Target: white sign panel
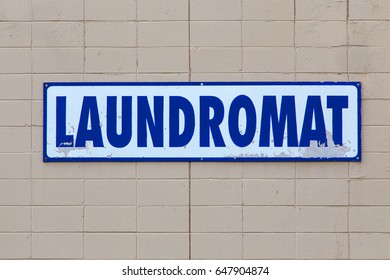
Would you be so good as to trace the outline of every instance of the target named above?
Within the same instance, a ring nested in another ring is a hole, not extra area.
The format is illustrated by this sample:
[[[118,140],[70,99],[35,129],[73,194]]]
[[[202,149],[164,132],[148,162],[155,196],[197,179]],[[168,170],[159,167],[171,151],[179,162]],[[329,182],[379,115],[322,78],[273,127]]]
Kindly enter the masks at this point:
[[[327,83],[236,83],[47,83],[44,87],[44,161],[315,161],[319,160],[338,161],[360,161],[360,83],[355,82]]]

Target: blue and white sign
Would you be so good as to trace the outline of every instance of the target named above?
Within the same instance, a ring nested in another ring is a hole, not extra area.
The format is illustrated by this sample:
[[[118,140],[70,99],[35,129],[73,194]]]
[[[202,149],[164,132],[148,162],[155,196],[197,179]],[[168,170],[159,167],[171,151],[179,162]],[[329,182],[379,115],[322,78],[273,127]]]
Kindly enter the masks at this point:
[[[44,85],[44,161],[320,161],[361,161],[360,131],[360,83],[355,82],[299,83],[279,83],[236,82],[232,83],[48,83]]]

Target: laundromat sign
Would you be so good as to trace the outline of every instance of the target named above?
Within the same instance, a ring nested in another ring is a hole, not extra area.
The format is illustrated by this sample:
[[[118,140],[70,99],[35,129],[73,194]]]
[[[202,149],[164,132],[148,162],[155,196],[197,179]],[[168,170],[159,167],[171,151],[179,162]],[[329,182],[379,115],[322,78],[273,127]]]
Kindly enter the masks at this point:
[[[233,83],[44,83],[44,161],[357,161],[361,161],[360,128],[360,82],[296,83],[258,83],[254,82],[240,83]]]

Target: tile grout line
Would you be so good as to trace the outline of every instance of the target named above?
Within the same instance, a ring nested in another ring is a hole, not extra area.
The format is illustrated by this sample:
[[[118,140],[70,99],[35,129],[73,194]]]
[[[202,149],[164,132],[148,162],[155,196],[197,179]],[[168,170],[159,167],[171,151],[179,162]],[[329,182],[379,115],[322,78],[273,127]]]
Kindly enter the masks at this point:
[[[347,0],[346,3],[346,35],[347,45],[346,56],[347,78],[349,82],[350,80],[349,65],[349,0]],[[348,175],[348,202],[347,215],[348,221],[347,221],[348,241],[348,254],[347,258],[351,260],[350,251],[350,174],[349,170],[350,168],[350,164],[348,161],[348,171],[347,169]]]
[[[243,168],[244,163],[241,163],[241,258],[244,259],[244,204],[243,185]],[[241,81],[245,80],[244,79],[244,74],[243,68],[244,58],[243,37],[243,0],[241,0],[241,23],[240,21],[241,27],[241,32],[240,36],[241,44]]]
[[[138,233],[139,235],[138,228],[138,164],[136,161],[135,166],[135,173],[136,171],[135,178],[135,259],[138,259]]]
[[[240,46],[241,52],[241,73],[240,71],[241,77],[241,81],[245,80],[244,79],[244,52],[243,35],[243,4],[243,0],[241,0],[241,19],[240,23],[241,31],[240,38],[241,48]]]
[[[33,206],[32,198],[33,200],[32,167],[33,146],[32,142],[33,136],[33,120],[32,122],[33,116],[33,56],[32,52],[33,46],[33,19],[34,15],[33,13],[34,9],[32,8],[31,9],[30,34],[31,35],[30,42],[30,52],[31,58],[30,56],[31,61],[30,70],[31,71],[30,76],[31,81],[30,82],[30,120],[31,124],[30,131],[31,140],[30,147],[31,148],[30,155],[29,160],[30,158],[30,176],[29,180],[30,186],[30,257],[28,258],[32,259],[33,247],[32,235],[33,229]],[[31,7],[32,7],[33,7],[33,0],[31,0]]]
[[[86,13],[85,6],[86,8],[85,1],[86,0],[83,0],[83,57],[83,80],[85,83],[86,69]]]
[[[294,215],[294,219],[295,235],[294,233],[295,239],[295,259],[298,259],[298,248],[297,221],[297,198],[296,200],[297,189],[296,184],[297,186],[297,164],[295,161],[294,166],[294,204],[295,208]],[[294,52],[294,75],[295,83],[297,80],[297,54],[296,33],[296,0],[294,0],[294,27],[293,32],[294,32],[293,36]]]
[[[135,250],[135,258],[137,261],[138,257],[138,234],[139,236],[138,227],[138,176],[138,166],[139,162],[135,162]],[[138,67],[139,43],[139,33],[138,12],[138,0],[135,0],[135,15],[136,35],[135,33],[136,39],[135,49],[136,53],[136,81],[137,83],[139,78]]]
[[[188,80],[190,83],[192,79],[191,66],[191,15],[190,17],[191,11],[191,0],[188,0],[187,3],[187,29],[188,35],[187,33],[188,39]]]
[[[188,177],[189,181],[188,198],[189,199],[188,204],[188,236],[188,249],[189,247],[188,255],[188,259],[191,260],[192,258],[192,241],[191,212],[192,205],[191,204],[191,195],[192,177],[191,170],[192,166],[190,161],[188,167]],[[191,61],[191,0],[187,1],[188,8],[187,13],[188,13],[187,17],[188,25],[188,66],[189,67],[188,72],[188,78],[191,83],[192,78]]]
[[[86,228],[85,230],[86,217],[85,213],[87,212],[85,211],[86,205],[86,181],[84,177],[83,182],[84,195],[83,200],[83,254],[82,258],[85,259],[85,251],[86,245],[85,240]]]
[[[296,0],[294,0],[294,16],[293,20],[294,26],[293,35],[294,53],[294,76],[296,82],[297,80],[297,51],[296,34]]]
[[[85,0],[83,0],[83,55],[84,53],[83,62],[83,80],[85,83],[86,57],[86,9]],[[84,192],[83,205],[83,253],[82,258],[85,259],[85,250],[86,246],[85,239],[85,229],[86,217],[85,213],[86,213],[85,209],[86,195],[86,181],[84,176],[83,181],[83,188]]]
[[[244,183],[243,168],[243,164],[245,163],[242,163],[241,166],[241,220],[242,218],[241,223],[241,258],[244,259],[244,192],[243,187]]]
[[[138,83],[139,75],[138,71],[139,59],[139,31],[138,14],[138,0],[135,0],[135,16],[136,34],[135,33],[136,39],[135,49],[136,53],[136,80]]]
[[[192,237],[191,217],[191,183],[192,179],[191,170],[191,162],[189,162],[189,168],[188,166],[189,172],[188,176],[189,178],[189,205],[188,209],[189,221],[188,235],[189,241],[189,260],[193,259],[192,258]]]
[[[113,19],[87,19],[86,22],[102,22],[106,23],[123,22],[135,22],[135,20],[131,20],[121,19],[117,20]],[[58,21],[67,23],[82,22],[82,20],[76,19],[64,19],[58,20],[42,19],[38,19],[33,22],[40,23],[50,23],[54,21]],[[337,22],[345,22],[345,19],[301,19],[298,21],[305,22],[330,22],[328,21]],[[357,19],[355,18],[351,21],[362,22],[390,22],[390,19],[386,18],[370,19]],[[206,19],[208,20],[200,19],[194,19],[193,22],[200,22],[204,21],[211,22],[239,22],[239,20],[221,19]],[[157,19],[153,20],[147,19],[143,19],[138,22],[160,22],[162,21],[167,22],[179,22],[184,20],[182,19]],[[269,21],[288,22],[292,19],[278,19],[274,20],[270,19],[268,20],[264,19],[262,20],[250,19],[246,19],[245,22],[265,22]],[[0,20],[1,23],[28,23],[32,21],[28,20],[13,20]]]
[[[297,164],[295,161],[294,166],[294,203],[295,207],[294,216],[295,222],[294,220],[295,228],[295,259],[298,259],[298,245],[297,222]]]

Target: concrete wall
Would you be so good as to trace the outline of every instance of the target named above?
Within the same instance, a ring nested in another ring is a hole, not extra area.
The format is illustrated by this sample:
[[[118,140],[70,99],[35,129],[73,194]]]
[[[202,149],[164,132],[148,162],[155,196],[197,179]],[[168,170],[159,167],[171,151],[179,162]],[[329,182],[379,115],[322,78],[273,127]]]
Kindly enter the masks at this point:
[[[0,259],[54,258],[87,259],[146,259],[150,258],[199,259],[372,259],[390,259],[390,0],[115,0],[0,0]],[[363,159],[361,163],[56,163],[42,163],[42,83],[50,81],[216,81],[361,81],[363,86],[362,120]]]

